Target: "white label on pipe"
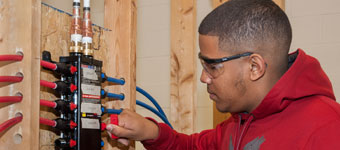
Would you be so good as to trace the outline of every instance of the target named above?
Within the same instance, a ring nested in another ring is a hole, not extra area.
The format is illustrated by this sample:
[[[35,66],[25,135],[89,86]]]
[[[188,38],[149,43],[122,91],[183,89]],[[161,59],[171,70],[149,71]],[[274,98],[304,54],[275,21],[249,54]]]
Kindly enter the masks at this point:
[[[86,103],[82,103],[81,106],[81,112],[88,113],[95,113],[100,116],[102,113],[101,109],[101,105],[100,104]]]
[[[82,126],[83,129],[100,129],[100,124],[98,119],[97,119],[81,118]]]
[[[71,41],[81,42],[82,40],[82,35],[80,34],[72,34],[71,37]]]
[[[99,86],[85,84],[81,84],[81,89],[83,93],[83,94],[96,95],[100,95],[101,87]]]
[[[82,7],[90,7],[90,0],[84,0],[84,6]]]
[[[98,76],[95,71],[95,69],[92,69],[83,67],[82,69],[83,71],[83,77],[87,78],[88,79],[94,80],[98,80]]]
[[[92,38],[90,37],[83,37],[82,39],[82,43],[92,43]]]

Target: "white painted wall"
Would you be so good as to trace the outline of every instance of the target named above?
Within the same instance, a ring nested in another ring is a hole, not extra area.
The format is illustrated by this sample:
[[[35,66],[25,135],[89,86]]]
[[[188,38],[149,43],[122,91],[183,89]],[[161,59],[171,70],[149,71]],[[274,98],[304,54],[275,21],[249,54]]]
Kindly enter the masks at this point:
[[[296,50],[297,48],[301,48],[311,55],[315,57],[320,61],[321,65],[333,84],[333,89],[338,102],[340,102],[340,34],[340,0],[286,0],[286,11],[288,15],[292,25],[293,31],[293,40],[291,50],[292,51]]]
[[[137,85],[140,86],[154,96],[163,108],[168,117],[170,117],[170,12],[170,0],[137,0]],[[208,97],[206,90],[206,86],[200,83],[199,78],[201,71],[200,63],[198,63],[198,76],[197,80],[198,84],[197,93],[197,115],[196,122],[197,132],[201,131],[205,129],[209,129],[213,127],[212,102]],[[211,8],[210,0],[197,0],[197,27],[203,18],[210,12]],[[145,116],[150,116],[159,121],[161,121],[158,117],[146,110],[137,106],[137,112]],[[137,93],[137,99],[147,102],[147,99]],[[136,149],[143,149],[142,144],[137,143]],[[197,45],[197,52],[198,50],[198,43]]]

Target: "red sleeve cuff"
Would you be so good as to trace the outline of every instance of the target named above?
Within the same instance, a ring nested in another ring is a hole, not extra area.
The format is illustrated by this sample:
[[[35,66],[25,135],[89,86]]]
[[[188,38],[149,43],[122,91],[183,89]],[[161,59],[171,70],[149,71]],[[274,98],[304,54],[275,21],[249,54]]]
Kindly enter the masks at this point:
[[[152,118],[146,117],[148,119],[151,121],[152,121],[157,124],[159,130],[159,134],[157,138],[156,139],[146,140],[142,141],[142,143],[146,148],[149,147],[151,148],[152,147],[157,145],[160,146],[163,144],[161,143],[167,143],[167,140],[169,140],[169,135],[171,135],[173,130],[166,124],[162,123],[158,123],[157,121]]]

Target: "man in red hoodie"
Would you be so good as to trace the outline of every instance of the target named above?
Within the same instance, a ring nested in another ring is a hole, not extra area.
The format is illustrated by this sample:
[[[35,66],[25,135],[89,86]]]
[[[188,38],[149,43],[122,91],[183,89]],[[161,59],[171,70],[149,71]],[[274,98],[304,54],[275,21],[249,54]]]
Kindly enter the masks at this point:
[[[207,84],[207,89],[211,99],[215,102],[218,110],[222,112],[231,112],[233,116],[218,125],[216,129],[206,130],[196,134],[188,135],[178,133],[165,124],[152,121],[126,109],[119,116],[119,126],[112,125],[106,126],[109,132],[121,138],[120,141],[124,142],[124,138],[142,141],[145,148],[155,150],[257,150],[286,150],[299,149],[340,150],[340,106],[335,100],[331,83],[316,59],[308,55],[300,49],[288,55],[292,37],[291,26],[285,13],[271,0],[231,0],[212,11],[201,23],[199,29],[199,44],[200,48],[199,57],[204,69],[202,70],[201,81]]]

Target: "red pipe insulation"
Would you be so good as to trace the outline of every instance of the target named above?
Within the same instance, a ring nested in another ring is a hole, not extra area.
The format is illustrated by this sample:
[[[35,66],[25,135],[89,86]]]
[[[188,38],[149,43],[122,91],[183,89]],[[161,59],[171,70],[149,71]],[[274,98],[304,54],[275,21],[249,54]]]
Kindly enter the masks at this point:
[[[0,98],[0,103],[13,102],[21,102],[23,97],[21,96],[3,96],[1,97]]]
[[[20,61],[24,58],[23,57],[22,55],[0,55],[0,61]]]
[[[57,68],[57,65],[53,63],[46,61],[42,60],[40,61],[41,65],[42,66],[49,69],[54,70],[58,69]]]
[[[56,121],[47,119],[45,118],[40,117],[39,121],[40,119],[40,124],[49,125],[47,126],[55,127],[56,125]]]
[[[22,121],[23,117],[24,116],[19,116],[14,118],[13,118],[9,120],[8,120],[5,122],[1,124],[0,125],[0,133],[1,133],[7,129]]]
[[[40,85],[46,87],[54,89],[57,87],[57,84],[53,82],[49,82],[44,80],[40,80]]]
[[[54,108],[55,108],[57,104],[55,102],[42,99],[40,99],[40,105],[49,107]]]
[[[0,76],[0,82],[21,82],[23,79],[23,77],[17,76]]]

